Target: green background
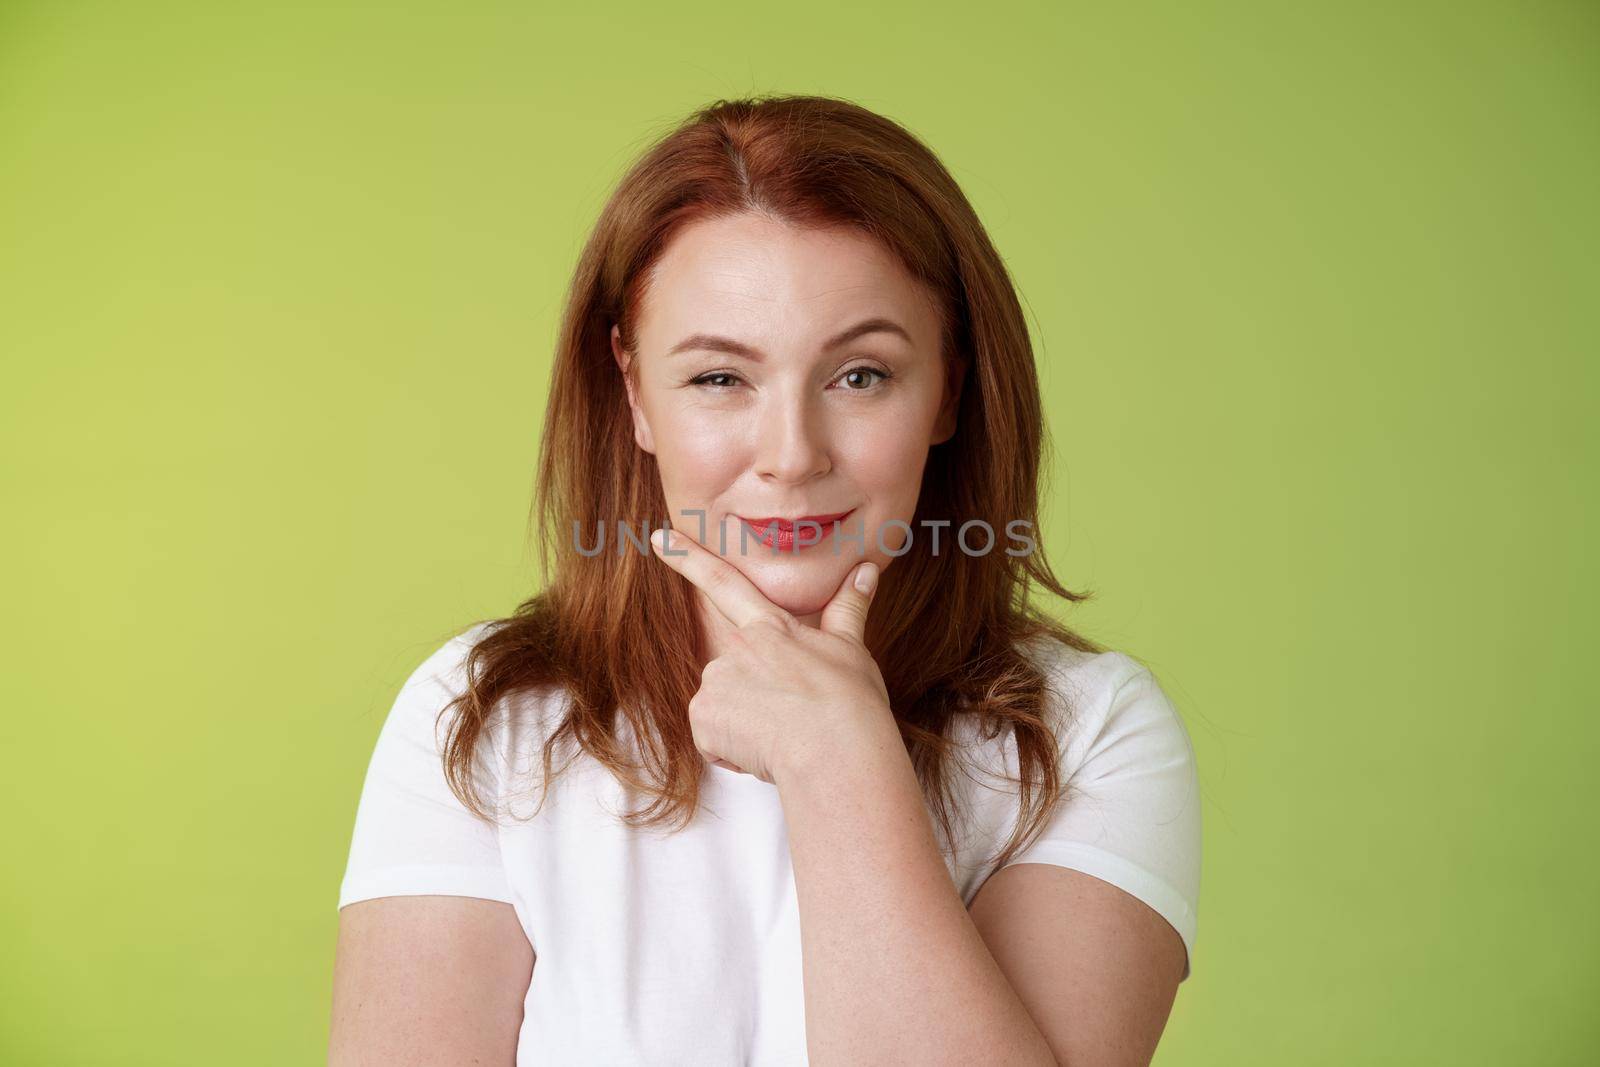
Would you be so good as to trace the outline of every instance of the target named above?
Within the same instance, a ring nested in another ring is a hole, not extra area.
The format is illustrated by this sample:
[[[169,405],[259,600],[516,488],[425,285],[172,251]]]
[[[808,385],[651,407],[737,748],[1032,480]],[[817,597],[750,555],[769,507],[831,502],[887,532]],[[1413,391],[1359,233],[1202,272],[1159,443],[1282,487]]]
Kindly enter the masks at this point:
[[[1201,760],[1206,846],[1197,955],[1157,1057],[1158,1064],[1591,1063],[1600,1043],[1600,866],[1590,776],[1600,755],[1591,690],[1596,354],[1600,349],[1600,8],[1591,3],[1345,3],[636,5],[8,4],[0,8],[0,441],[4,459],[4,873],[0,875],[0,1059],[9,1064],[308,1064],[324,1057],[336,899],[364,765],[398,683],[457,627],[511,609],[536,580],[525,524],[551,350],[572,262],[605,195],[632,156],[696,105],[759,90],[843,95],[895,118],[929,141],[968,192],[1015,275],[1034,329],[1057,453],[1043,541],[1069,585],[1100,595],[1064,618],[1151,664],[1183,712]]]

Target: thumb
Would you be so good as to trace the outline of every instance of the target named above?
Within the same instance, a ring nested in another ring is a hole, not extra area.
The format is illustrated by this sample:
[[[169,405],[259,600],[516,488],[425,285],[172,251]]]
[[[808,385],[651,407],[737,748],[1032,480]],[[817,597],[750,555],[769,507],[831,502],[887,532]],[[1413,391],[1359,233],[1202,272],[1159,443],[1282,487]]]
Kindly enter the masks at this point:
[[[859,643],[863,642],[866,622],[879,577],[878,564],[867,561],[853,569],[823,611],[819,626],[823,631],[847,637]]]

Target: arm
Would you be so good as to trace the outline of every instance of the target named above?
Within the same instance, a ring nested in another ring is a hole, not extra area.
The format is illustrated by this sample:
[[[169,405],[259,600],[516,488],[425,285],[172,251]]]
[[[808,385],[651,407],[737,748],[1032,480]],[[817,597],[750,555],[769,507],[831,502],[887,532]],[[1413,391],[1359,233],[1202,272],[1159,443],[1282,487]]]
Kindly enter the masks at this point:
[[[452,793],[442,771],[440,710],[465,687],[464,660],[476,630],[446,642],[413,671],[390,708],[373,751],[359,802],[344,879],[340,887],[328,1059],[333,1066],[448,1063],[513,1064],[534,954],[515,912],[499,848],[497,826],[474,817]],[[498,795],[498,774],[487,759],[476,771],[490,796]]]
[[[1149,1065],[1166,1024],[1187,958],[1184,943],[1172,925],[1140,899],[1098,878],[1073,869],[1042,863],[1020,863],[993,874],[975,896],[969,912],[995,959],[1043,1031],[1060,1064],[1120,1066]]]
[[[1186,955],[1175,931],[1144,903],[1091,876],[1037,864],[1019,864],[991,877],[968,913],[942,859],[913,768],[897,735],[885,731],[880,744],[823,761],[776,779],[787,820],[800,914],[808,1048],[814,1065],[850,1062],[1071,1064],[1147,1063],[1165,1022]]]
[[[811,1064],[862,1063],[961,1064],[987,1062],[1052,1065],[1057,1062],[1043,1034],[991,954],[963,904],[941,856],[916,778],[900,738],[884,731],[881,743],[775,778],[787,821],[800,917],[807,1040]]]
[[[524,1000],[531,978],[534,955],[511,904],[462,896],[392,896],[359,901],[340,910],[328,1060],[330,1067],[404,1067],[445,1063],[514,1064]]]

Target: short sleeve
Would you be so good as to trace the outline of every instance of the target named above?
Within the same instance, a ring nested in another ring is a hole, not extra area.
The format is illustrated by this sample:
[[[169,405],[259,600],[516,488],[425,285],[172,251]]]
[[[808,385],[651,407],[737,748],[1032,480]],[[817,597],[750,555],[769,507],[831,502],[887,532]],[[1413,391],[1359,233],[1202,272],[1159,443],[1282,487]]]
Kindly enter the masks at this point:
[[[339,909],[360,900],[386,896],[427,895],[469,896],[510,903],[511,894],[502,860],[496,824],[477,818],[451,791],[444,774],[442,748],[450,718],[439,714],[466,686],[465,661],[473,631],[457,636],[427,658],[404,683],[383,724],[370,760],[358,804],[347,865],[339,893]],[[491,799],[498,786],[498,772],[483,769],[498,763],[480,758],[475,773]],[[492,735],[485,734],[479,749],[492,748]]]
[[[1005,864],[1046,863],[1079,870],[1107,882],[1140,899],[1167,920],[1181,936],[1187,955],[1182,979],[1189,978],[1196,935],[1201,866],[1201,812],[1196,757],[1183,720],[1149,669],[1120,652],[1107,652],[1095,657],[1084,670],[1050,672],[1079,701],[1062,747],[1062,778],[1067,792],[1036,839]]]

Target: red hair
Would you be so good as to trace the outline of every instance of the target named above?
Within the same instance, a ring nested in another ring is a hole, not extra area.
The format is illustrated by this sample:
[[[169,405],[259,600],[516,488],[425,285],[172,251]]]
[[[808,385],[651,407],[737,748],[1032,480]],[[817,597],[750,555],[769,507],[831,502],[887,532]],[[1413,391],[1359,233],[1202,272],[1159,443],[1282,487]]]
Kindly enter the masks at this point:
[[[569,741],[651,802],[622,816],[631,827],[692,820],[706,763],[693,741],[686,709],[701,680],[691,641],[663,641],[662,634],[698,634],[693,586],[645,552],[578,553],[571,531],[659,525],[669,517],[654,457],[635,445],[622,377],[609,346],[614,323],[628,352],[635,353],[637,309],[652,266],[677,231],[693,221],[753,211],[799,225],[856,227],[891,249],[937,301],[943,320],[943,356],[966,364],[954,437],[929,449],[915,519],[983,520],[1000,532],[1019,518],[1037,527],[1040,464],[1046,442],[1039,387],[1026,321],[1009,275],[969,202],[934,153],[901,125],[852,103],[831,97],[784,95],[715,102],[690,116],[640,157],[612,192],[582,252],[567,298],[552,374],[531,522],[536,526],[545,589],[485,630],[468,653],[468,688],[455,702],[444,753],[450,787],[471,810],[488,819],[471,768],[494,707],[512,694],[566,690],[571,699],[563,719],[548,732],[541,755],[547,793],[556,746]],[[1048,686],[1021,643],[1043,637],[1089,652],[1105,651],[1030,605],[1033,585],[1073,602],[1089,598],[1061,586],[1038,548],[1026,555],[930,551],[926,538],[914,538],[909,551],[883,572],[865,634],[930,808],[950,841],[952,717],[975,713],[985,738],[1009,729],[1016,736],[1021,814],[996,866],[1026,842],[1061,797],[1057,728],[1047,717]],[[625,717],[638,745],[621,745],[615,729]]]

